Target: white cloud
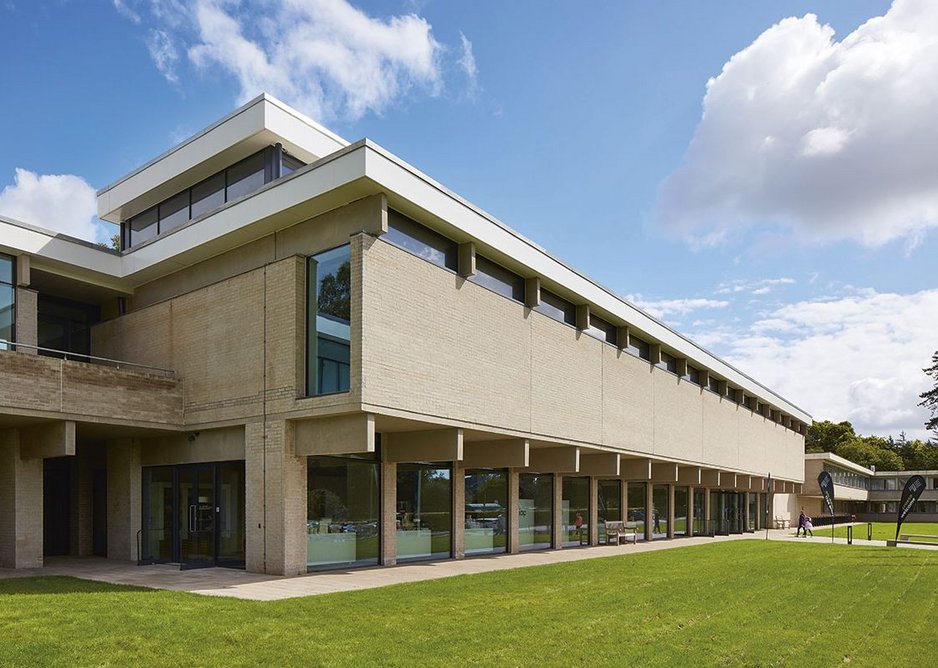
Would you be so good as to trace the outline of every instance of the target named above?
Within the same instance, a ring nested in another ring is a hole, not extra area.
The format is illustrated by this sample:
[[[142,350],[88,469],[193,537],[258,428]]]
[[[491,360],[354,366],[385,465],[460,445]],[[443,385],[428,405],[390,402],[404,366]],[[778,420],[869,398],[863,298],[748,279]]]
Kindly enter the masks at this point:
[[[141,16],[131,8],[122,0],[113,0],[113,4],[117,12],[135,24],[141,24]]]
[[[749,279],[738,279],[730,281],[725,281],[719,284],[715,290],[716,294],[736,294],[745,292],[754,295],[763,295],[769,293],[778,286],[794,284],[796,279],[785,277],[780,278],[751,280]]]
[[[437,95],[442,86],[440,61],[443,47],[433,38],[431,24],[417,15],[394,16],[386,20],[371,17],[343,0],[270,0],[264,3],[222,2],[215,0],[197,0],[193,15],[197,36],[188,51],[190,59],[201,69],[219,67],[234,76],[239,82],[241,103],[265,90],[315,117],[326,120],[340,116],[355,120],[368,112],[378,113],[416,87]]]
[[[938,97],[938,4],[933,0],[896,0],[884,16],[872,18],[838,42],[830,25],[821,25],[813,14],[778,22],[728,61],[719,75],[708,82],[701,118],[681,168],[668,178],[659,192],[658,220],[666,229],[697,243],[719,243],[736,229],[764,226],[788,229],[798,240],[813,242],[852,239],[873,247],[898,238],[915,245],[929,229],[938,226],[938,123],[934,123]]]
[[[147,45],[151,58],[159,71],[171,84],[179,84],[176,68],[179,57],[175,44],[168,34],[162,30],[153,30],[148,34]]]
[[[467,91],[467,95],[474,98],[478,93],[478,70],[473,51],[472,42],[460,31],[461,47],[462,53],[457,62],[458,65],[465,75],[468,82]]]
[[[26,169],[16,168],[14,184],[5,186],[0,193],[0,214],[14,219],[92,242],[106,241],[112,232],[96,219],[96,192],[83,178],[73,175],[40,175]]]
[[[698,298],[655,300],[651,301],[642,299],[641,295],[628,295],[628,300],[654,317],[662,319],[672,316],[682,316],[694,311],[705,309],[716,309],[723,308],[729,305],[728,301]]]
[[[938,346],[934,325],[938,320],[938,288],[906,295],[865,290],[847,297],[789,304],[743,330],[722,329],[718,341],[709,340],[733,364],[821,420],[850,420],[860,433],[897,434],[903,430],[911,436],[927,437],[923,425],[928,415],[918,404],[918,395],[929,387],[929,379],[922,371]]]

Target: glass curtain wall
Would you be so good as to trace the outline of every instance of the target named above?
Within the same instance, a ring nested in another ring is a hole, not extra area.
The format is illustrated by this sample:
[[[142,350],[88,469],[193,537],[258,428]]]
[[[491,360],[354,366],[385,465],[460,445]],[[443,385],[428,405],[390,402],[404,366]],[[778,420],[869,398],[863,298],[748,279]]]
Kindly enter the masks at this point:
[[[562,489],[561,511],[560,516],[564,522],[562,543],[564,547],[572,547],[589,544],[590,490],[590,479],[586,477],[563,477],[561,481]]]
[[[689,491],[687,487],[675,487],[674,496],[674,530],[673,532],[675,536],[686,536],[688,525],[688,499]]]
[[[452,554],[452,483],[451,468],[430,464],[408,464],[397,465],[397,561],[449,558]]]
[[[519,547],[521,551],[543,549],[552,548],[553,520],[553,492],[554,476],[550,474],[537,474],[525,473],[519,475]]]
[[[219,509],[218,544],[218,562],[244,565],[246,561],[246,520],[245,516],[246,502],[246,494],[245,465],[243,461],[221,463],[218,468],[217,501]]]
[[[350,391],[350,328],[351,268],[350,245],[345,245],[308,258],[307,291],[307,395],[318,395]]]
[[[654,485],[652,492],[653,497],[652,520],[652,531],[654,539],[666,538],[668,534],[669,500],[669,489],[667,485]]]
[[[646,508],[646,483],[642,482],[629,482],[627,489],[627,501],[628,505],[627,512],[627,526],[636,530],[637,540],[645,540]]]
[[[174,560],[173,529],[175,525],[174,514],[174,467],[170,466],[143,467],[143,488],[148,492],[144,509],[141,559],[147,561],[168,562]]]
[[[708,520],[704,513],[706,498],[706,490],[695,489],[693,497],[694,517],[694,535],[706,535],[709,533]]]
[[[508,476],[507,470],[467,470],[465,474],[465,555],[504,553],[507,549],[507,528]]]
[[[757,527],[758,503],[758,493],[749,493],[749,504],[748,523],[747,530],[751,531],[755,531]]]
[[[724,535],[728,533],[728,529],[726,523],[723,518],[724,514],[723,497],[723,493],[716,491],[710,491],[710,520],[713,533],[718,535],[722,534]]]
[[[14,342],[15,309],[14,266],[14,258],[0,253],[0,341]],[[6,343],[0,342],[0,350],[7,350],[10,346]]]
[[[599,529],[599,543],[605,543],[606,539],[603,523],[607,521],[622,521],[621,502],[621,488],[622,482],[619,480],[600,480],[598,483],[598,519],[600,524]]]
[[[308,569],[318,569],[377,565],[379,557],[379,520],[380,514],[379,463],[374,460],[345,457],[309,457],[308,462],[307,507],[307,539]]]

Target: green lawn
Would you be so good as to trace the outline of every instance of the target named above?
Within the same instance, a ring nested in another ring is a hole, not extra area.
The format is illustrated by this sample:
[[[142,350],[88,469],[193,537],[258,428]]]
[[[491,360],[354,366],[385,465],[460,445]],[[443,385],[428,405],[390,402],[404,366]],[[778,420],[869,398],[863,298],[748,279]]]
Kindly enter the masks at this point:
[[[148,665],[269,665],[415,666],[432,665],[636,665],[803,666],[919,664],[933,653],[933,630],[938,623],[938,552],[857,546],[805,544],[744,540],[664,551],[520,569],[271,603],[252,602],[105,585],[67,578],[0,579],[0,665]]]
[[[901,533],[932,535],[938,537],[938,523],[917,523],[906,522],[902,524]],[[894,540],[896,533],[896,522],[873,522],[873,540]],[[865,541],[867,537],[867,523],[860,523],[854,527],[853,537],[855,542],[859,540]],[[837,527],[834,533],[836,537],[845,538],[847,534],[846,527]],[[830,526],[815,530],[815,535],[830,535]]]

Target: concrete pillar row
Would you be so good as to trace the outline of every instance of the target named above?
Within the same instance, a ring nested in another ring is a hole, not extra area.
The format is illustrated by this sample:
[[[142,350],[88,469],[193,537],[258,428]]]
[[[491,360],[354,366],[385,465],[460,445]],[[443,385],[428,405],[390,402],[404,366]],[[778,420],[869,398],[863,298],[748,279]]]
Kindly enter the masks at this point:
[[[140,455],[140,441],[133,439],[121,439],[107,442],[106,457],[107,481],[107,555],[109,559],[128,560],[139,560],[137,541],[137,534],[141,527],[141,495],[142,477]]]

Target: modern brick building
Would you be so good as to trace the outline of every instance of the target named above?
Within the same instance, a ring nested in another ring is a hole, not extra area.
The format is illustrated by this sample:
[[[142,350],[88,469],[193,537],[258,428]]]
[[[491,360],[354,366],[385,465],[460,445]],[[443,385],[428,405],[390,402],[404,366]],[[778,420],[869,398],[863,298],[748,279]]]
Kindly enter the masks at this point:
[[[0,567],[37,566],[46,554],[99,555],[115,559],[245,567],[251,571],[292,574],[315,569],[595,544],[603,540],[602,521],[622,520],[644,539],[759,529],[766,516],[789,516],[803,481],[807,413],[596,283],[369,140],[349,143],[269,96],[260,97],[98,193],[99,216],[122,226],[122,250],[113,251],[11,220],[0,219],[0,554]]]

